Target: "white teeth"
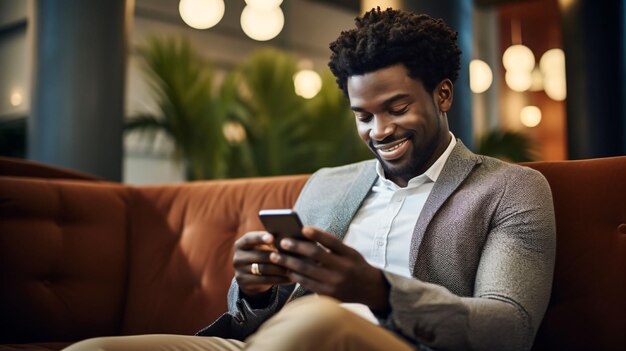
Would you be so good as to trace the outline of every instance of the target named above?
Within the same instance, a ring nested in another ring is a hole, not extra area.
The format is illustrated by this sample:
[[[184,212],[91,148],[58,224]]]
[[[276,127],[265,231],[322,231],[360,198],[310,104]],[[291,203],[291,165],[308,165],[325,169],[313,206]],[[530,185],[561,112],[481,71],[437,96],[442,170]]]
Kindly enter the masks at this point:
[[[383,151],[388,152],[392,151],[398,148],[399,148],[400,144],[399,144],[395,146],[392,146],[394,147],[388,149],[384,149]]]
[[[381,151],[385,152],[389,152],[393,151],[397,149],[407,141],[404,141],[400,143],[395,145],[390,148],[386,149],[381,149]]]

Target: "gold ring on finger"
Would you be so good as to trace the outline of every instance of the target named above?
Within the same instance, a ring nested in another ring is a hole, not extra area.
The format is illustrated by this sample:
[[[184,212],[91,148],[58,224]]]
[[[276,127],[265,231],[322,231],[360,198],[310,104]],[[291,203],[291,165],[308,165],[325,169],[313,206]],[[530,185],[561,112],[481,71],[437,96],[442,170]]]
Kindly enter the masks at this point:
[[[258,276],[262,275],[260,268],[258,263],[252,263],[251,268],[251,273]]]

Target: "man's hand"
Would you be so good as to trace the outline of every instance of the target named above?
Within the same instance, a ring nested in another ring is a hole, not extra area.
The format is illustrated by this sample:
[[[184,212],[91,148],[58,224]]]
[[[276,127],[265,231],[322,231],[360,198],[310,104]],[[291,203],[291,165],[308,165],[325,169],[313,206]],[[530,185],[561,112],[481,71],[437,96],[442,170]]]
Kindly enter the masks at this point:
[[[368,264],[362,256],[355,250],[345,245],[331,234],[316,228],[307,226],[303,228],[303,235],[315,242],[290,239],[284,239],[279,243],[282,250],[305,256],[305,258],[298,258],[285,253],[273,252],[270,256],[271,261],[286,268],[292,281],[298,282],[305,288],[316,293],[333,297],[344,302],[359,302],[367,305],[373,310],[382,312],[387,311],[389,307],[388,302],[389,286],[380,270]]]
[[[273,235],[262,231],[256,231],[244,234],[241,238],[236,241],[234,246],[235,250],[234,255],[233,262],[235,273],[235,278],[241,291],[247,296],[253,298],[256,296],[268,291],[274,285],[279,284],[290,283],[289,279],[286,275],[286,270],[283,266],[276,265],[270,261],[269,256],[275,250]],[[252,273],[252,263],[258,264],[260,275],[256,275]]]

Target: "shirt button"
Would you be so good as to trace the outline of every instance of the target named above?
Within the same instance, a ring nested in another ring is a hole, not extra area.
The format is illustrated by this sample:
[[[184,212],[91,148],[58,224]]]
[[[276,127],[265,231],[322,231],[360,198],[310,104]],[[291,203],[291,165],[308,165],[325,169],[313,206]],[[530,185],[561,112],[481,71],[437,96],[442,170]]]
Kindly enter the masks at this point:
[[[376,245],[379,246],[383,246],[384,242],[383,244],[383,241],[379,240],[377,242],[376,240]]]

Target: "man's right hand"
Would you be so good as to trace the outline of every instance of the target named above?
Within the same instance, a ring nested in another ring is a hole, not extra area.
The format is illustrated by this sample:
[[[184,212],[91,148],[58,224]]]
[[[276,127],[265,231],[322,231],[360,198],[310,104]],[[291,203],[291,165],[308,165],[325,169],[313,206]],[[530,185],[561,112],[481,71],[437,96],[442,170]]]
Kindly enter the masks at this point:
[[[252,298],[261,295],[271,289],[273,285],[291,283],[290,279],[288,278],[286,269],[271,262],[269,258],[270,253],[276,251],[274,244],[274,236],[267,232],[263,231],[257,231],[244,234],[241,238],[236,241],[234,246],[235,250],[233,261],[235,273],[235,278],[241,291],[248,297]],[[258,264],[260,275],[256,275],[252,273],[252,263]]]

